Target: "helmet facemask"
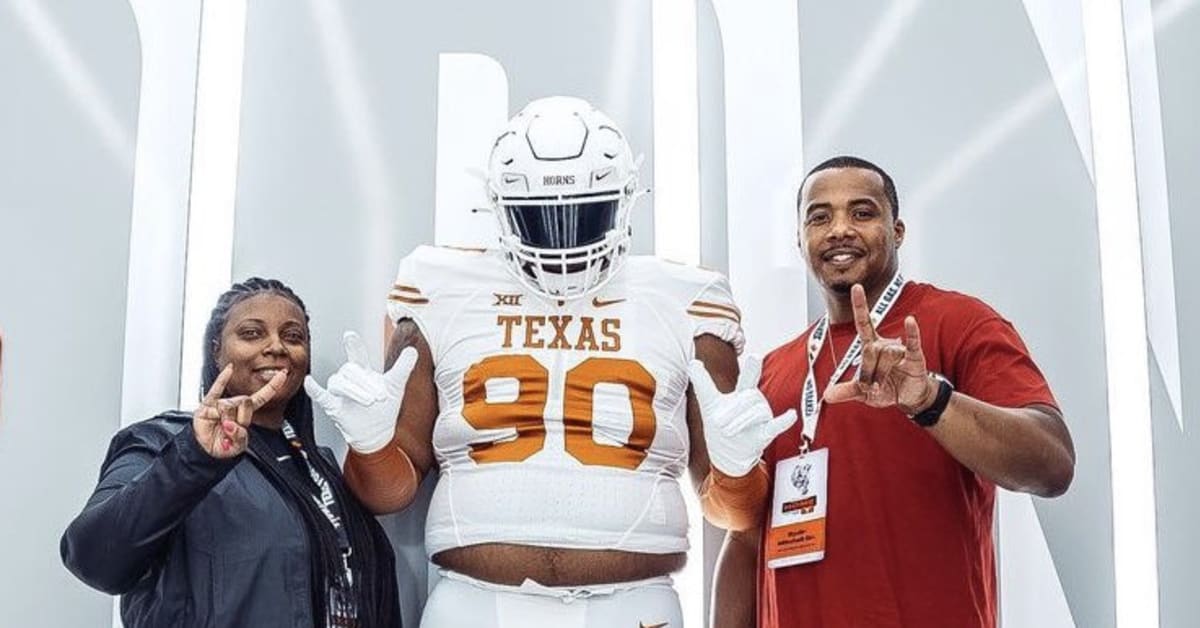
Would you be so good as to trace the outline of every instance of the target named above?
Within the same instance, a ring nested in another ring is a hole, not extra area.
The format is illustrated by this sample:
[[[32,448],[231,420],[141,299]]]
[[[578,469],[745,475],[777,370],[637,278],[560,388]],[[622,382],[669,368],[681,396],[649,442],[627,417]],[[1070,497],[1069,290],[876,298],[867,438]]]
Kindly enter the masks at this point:
[[[569,299],[582,296],[603,285],[620,267],[628,251],[631,237],[629,215],[633,200],[622,193],[598,198],[564,199],[559,202],[525,199],[497,198],[496,210],[501,228],[501,242],[516,275],[530,290],[550,298]]]

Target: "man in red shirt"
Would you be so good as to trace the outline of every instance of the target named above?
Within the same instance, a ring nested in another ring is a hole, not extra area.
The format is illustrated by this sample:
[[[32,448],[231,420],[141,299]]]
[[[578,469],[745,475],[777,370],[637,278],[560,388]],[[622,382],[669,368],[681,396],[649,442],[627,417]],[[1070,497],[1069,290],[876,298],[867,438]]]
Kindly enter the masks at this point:
[[[809,172],[799,192],[800,247],[824,294],[828,314],[799,337],[768,354],[759,385],[776,414],[794,407],[803,418],[763,453],[772,481],[773,503],[763,504],[763,525],[731,536],[717,571],[716,626],[755,626],[770,628],[913,627],[993,628],[996,624],[996,580],[992,533],[995,486],[1050,497],[1065,493],[1073,477],[1074,453],[1071,438],[1049,387],[1012,325],[979,299],[904,279],[898,272],[898,252],[905,234],[893,181],[881,168],[856,157],[835,157]]]

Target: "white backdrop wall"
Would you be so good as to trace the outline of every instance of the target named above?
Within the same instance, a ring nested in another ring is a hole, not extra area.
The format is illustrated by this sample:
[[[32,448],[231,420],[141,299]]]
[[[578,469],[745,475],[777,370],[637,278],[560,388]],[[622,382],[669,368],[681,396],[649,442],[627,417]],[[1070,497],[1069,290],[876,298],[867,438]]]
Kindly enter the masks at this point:
[[[1134,112],[1142,114],[1134,120],[1135,142],[1144,143],[1161,136],[1161,147],[1151,154],[1162,167],[1166,186],[1162,209],[1169,223],[1169,235],[1173,256],[1172,267],[1156,269],[1167,281],[1157,289],[1174,291],[1176,327],[1157,330],[1161,338],[1177,339],[1178,346],[1152,346],[1151,382],[1154,436],[1158,521],[1160,605],[1161,626],[1194,626],[1200,616],[1200,597],[1195,594],[1195,565],[1200,552],[1196,531],[1200,525],[1200,502],[1197,498],[1197,484],[1200,474],[1200,284],[1195,273],[1200,267],[1200,250],[1195,244],[1200,235],[1200,177],[1200,128],[1195,119],[1200,106],[1200,75],[1195,70],[1200,51],[1200,3],[1193,0],[1157,0],[1151,3],[1151,31],[1133,39],[1157,59],[1146,71],[1158,73],[1133,91]],[[1182,412],[1177,415],[1168,377],[1164,377],[1161,353],[1178,350],[1181,385],[1177,390]],[[1150,186],[1139,162],[1139,197],[1146,212],[1143,188]],[[1163,241],[1143,240],[1146,248],[1163,246]]]
[[[1022,3],[937,3],[918,0],[776,1],[745,5],[714,0],[698,3],[701,262],[730,271],[756,349],[770,349],[821,312],[794,249],[794,185],[803,167],[843,151],[875,160],[895,175],[910,236],[901,257],[909,275],[983,297],[1018,326],[1058,396],[1074,435],[1079,460],[1073,490],[1056,501],[1004,496],[999,516],[1002,604],[1005,626],[1112,626],[1115,622],[1108,426],[1091,136],[1078,1],[1027,0]],[[434,229],[444,215],[468,216],[472,198],[436,189],[472,179],[438,170],[453,128],[438,89],[448,89],[446,53],[484,54],[478,111],[497,120],[531,98],[552,93],[579,94],[612,113],[647,157],[644,180],[654,172],[650,5],[632,0],[583,5],[536,0],[500,4],[459,0],[402,8],[393,2],[271,1],[248,4],[232,277],[275,276],[293,285],[312,309],[317,376],[326,376],[341,361],[340,332],[355,328],[380,347],[383,296],[399,259],[417,244],[445,237]],[[0,222],[0,320],[7,350],[0,435],[0,477],[23,479],[0,483],[9,543],[0,562],[0,601],[5,625],[104,625],[111,613],[109,600],[75,581],[58,563],[57,537],[89,493],[109,438],[121,422],[122,390],[137,392],[147,338],[126,324],[177,306],[184,288],[174,265],[148,289],[130,263],[147,233],[177,233],[187,179],[180,139],[191,126],[188,86],[178,82],[140,110],[166,116],[174,143],[159,201],[175,223],[144,205],[134,211],[134,146],[153,146],[139,117],[140,44],[128,2],[0,0]],[[1200,301],[1183,270],[1198,266],[1189,238],[1200,231],[1194,211],[1200,135],[1191,119],[1200,99],[1194,66],[1200,22],[1197,0],[1125,0],[1128,20],[1140,2],[1153,20],[1149,47],[1130,52],[1145,250],[1160,246],[1159,232],[1144,229],[1151,202],[1163,202],[1173,253],[1170,275],[1176,327],[1151,329],[1162,626],[1185,626],[1200,610],[1189,576],[1197,559],[1194,428],[1200,372]],[[423,596],[422,510],[386,522],[404,556],[405,613],[413,624]],[[635,253],[653,251],[653,195],[635,213]],[[195,39],[178,38],[175,75],[195,75]],[[1164,340],[1174,337],[1180,384],[1174,387]],[[318,438],[341,444],[326,425]],[[141,400],[167,394],[157,383]],[[172,345],[169,328],[152,341]],[[1156,274],[1147,293],[1164,285]]]
[[[4,543],[0,553],[0,624],[7,626],[106,626],[111,616],[111,598],[86,588],[61,566],[58,537],[90,493],[110,438],[120,424],[123,348],[136,129],[138,125],[140,54],[138,34],[129,4],[123,0],[67,0],[52,3],[29,0],[0,0],[0,235],[0,324],[5,330],[3,413],[0,423],[0,497]]]

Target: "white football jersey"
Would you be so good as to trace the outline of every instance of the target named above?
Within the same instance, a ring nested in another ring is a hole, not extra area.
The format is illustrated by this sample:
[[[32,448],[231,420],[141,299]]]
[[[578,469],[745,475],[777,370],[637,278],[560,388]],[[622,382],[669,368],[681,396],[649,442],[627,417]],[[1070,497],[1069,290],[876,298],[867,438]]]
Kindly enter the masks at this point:
[[[582,549],[611,549],[666,554],[687,550],[687,516],[678,480],[688,461],[689,439],[685,416],[689,361],[694,357],[694,337],[708,332],[730,343],[740,352],[743,343],[739,312],[733,303],[727,280],[717,273],[648,257],[631,257],[611,281],[591,295],[562,303],[529,293],[510,273],[501,253],[421,246],[403,260],[387,305],[393,321],[410,318],[419,326],[431,349],[439,398],[439,414],[433,432],[433,447],[441,470],[426,522],[426,547],[430,557],[448,548],[493,542]]]

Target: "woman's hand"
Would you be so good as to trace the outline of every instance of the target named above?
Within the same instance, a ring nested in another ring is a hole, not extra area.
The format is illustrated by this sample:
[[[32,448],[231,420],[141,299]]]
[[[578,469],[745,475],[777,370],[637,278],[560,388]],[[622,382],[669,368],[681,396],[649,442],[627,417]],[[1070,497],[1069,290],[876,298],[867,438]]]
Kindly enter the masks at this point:
[[[193,415],[193,432],[200,447],[211,456],[218,459],[234,458],[244,452],[248,444],[248,428],[252,420],[254,412],[265,405],[279,392],[286,380],[287,370],[278,371],[270,381],[252,395],[244,395],[228,398],[221,397],[233,371],[232,365],[227,365],[214,382]]]

